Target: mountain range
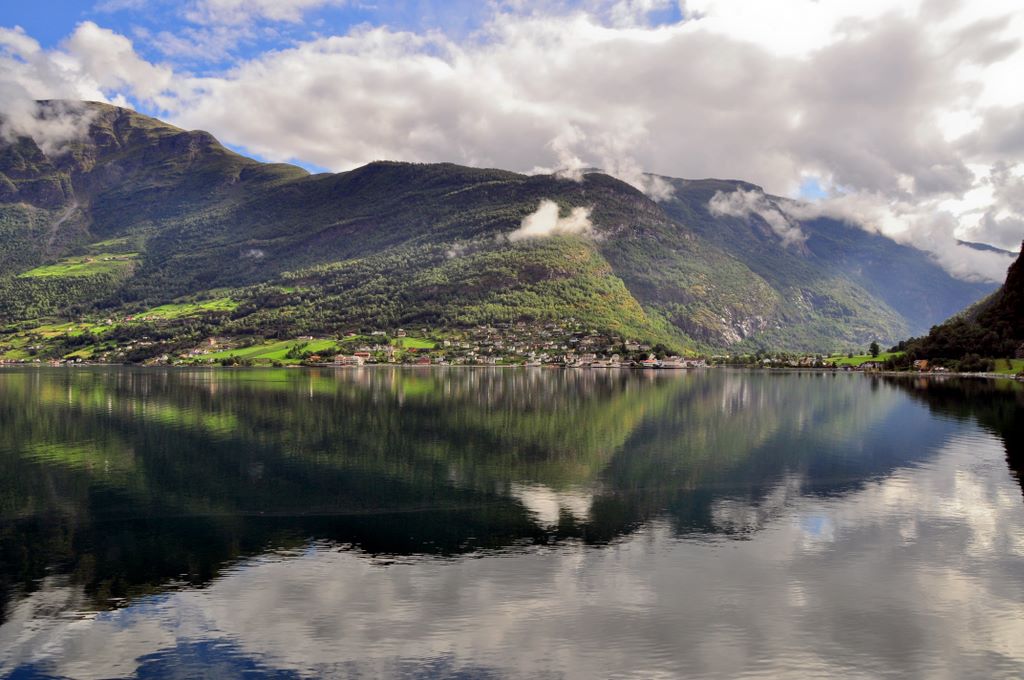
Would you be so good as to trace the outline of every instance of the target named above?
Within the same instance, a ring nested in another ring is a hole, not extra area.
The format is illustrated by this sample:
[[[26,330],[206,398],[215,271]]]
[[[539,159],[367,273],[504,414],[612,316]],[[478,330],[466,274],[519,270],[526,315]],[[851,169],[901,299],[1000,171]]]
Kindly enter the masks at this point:
[[[173,321],[191,333],[252,334],[275,337],[404,326],[453,327],[572,318],[599,331],[679,348],[765,348],[819,351],[851,348],[918,335],[994,291],[995,285],[956,279],[924,252],[841,221],[821,217],[792,224],[801,237],[789,239],[761,213],[715,209],[716,198],[749,193],[770,206],[785,200],[736,180],[657,178],[671,189],[671,196],[657,202],[627,183],[596,171],[574,178],[437,164],[378,161],[346,172],[313,174],[293,165],[259,162],[229,150],[206,132],[184,130],[127,109],[93,102],[39,102],[43,116],[76,115],[87,132],[53,152],[27,136],[0,140],[0,320],[9,334],[64,321],[132,317],[162,305],[191,305]]]

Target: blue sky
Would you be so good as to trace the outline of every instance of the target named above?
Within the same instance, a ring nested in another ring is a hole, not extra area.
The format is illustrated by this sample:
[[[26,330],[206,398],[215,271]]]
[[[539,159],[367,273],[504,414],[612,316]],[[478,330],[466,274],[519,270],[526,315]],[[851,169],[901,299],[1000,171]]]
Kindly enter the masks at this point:
[[[181,76],[215,77],[230,72],[232,68],[270,53],[326,37],[342,36],[376,27],[422,35],[441,34],[456,44],[487,42],[487,34],[482,30],[497,12],[528,14],[542,12],[558,17],[586,10],[606,22],[617,4],[616,0],[550,0],[531,4],[473,0],[395,0],[387,2],[365,2],[361,0],[221,0],[243,16],[224,21],[202,8],[204,3],[217,4],[217,0],[53,0],[42,3],[22,2],[4,6],[0,13],[0,25],[21,28],[45,49],[58,50],[82,22],[91,22],[131,39],[135,54],[149,62],[169,65]],[[643,25],[650,28],[681,22],[683,16],[682,6],[673,0],[640,1]],[[300,155],[265,154],[229,136],[221,139],[229,147],[261,160],[285,160],[317,173],[333,168]],[[140,112],[162,117],[170,113],[151,100],[122,92],[123,99]],[[301,6],[293,16],[283,20],[260,11],[259,5],[286,5],[292,3]]]
[[[469,0],[399,0],[391,2],[329,2],[303,10],[299,21],[281,21],[258,16],[224,28],[238,39],[220,54],[192,54],[167,49],[158,36],[169,34],[203,45],[203,32],[211,30],[210,23],[189,18],[187,4],[176,0],[48,0],[44,2],[18,2],[6,4],[0,11],[1,25],[22,28],[45,48],[57,49],[82,21],[91,21],[132,39],[136,53],[150,62],[172,64],[179,72],[197,75],[213,75],[230,70],[232,66],[274,50],[285,49],[299,43],[327,36],[346,35],[352,30],[373,26],[386,26],[395,30],[442,33],[458,40],[468,40],[492,13],[487,3]],[[127,100],[139,111],[155,115],[164,113],[151,102],[129,96]],[[327,171],[326,167],[299,157],[286,159],[313,172]],[[229,139],[223,140],[231,148],[262,160],[271,159]]]
[[[441,30],[452,35],[465,35],[476,29],[489,14],[487,3],[462,0],[439,2],[423,0],[401,0],[383,3],[348,2],[311,8],[302,13],[302,22],[293,22],[256,19],[252,36],[244,37],[228,58],[220,60],[198,60],[165,54],[142,36],[163,31],[179,33],[204,27],[201,23],[188,20],[183,9],[186,3],[173,0],[149,0],[133,2],[129,0],[47,0],[43,2],[7,2],[0,11],[4,26],[20,25],[45,47],[56,47],[80,22],[89,20],[135,39],[137,53],[153,61],[167,60],[186,63],[198,72],[226,67],[239,58],[250,58],[271,49],[276,49],[318,36],[344,34],[360,24],[386,25],[405,30]]]
[[[289,46],[297,42],[330,35],[342,35],[359,26],[382,26],[421,33],[436,31],[458,40],[468,40],[494,13],[496,7],[505,9],[504,5],[484,0],[396,0],[378,2],[341,0],[312,6],[301,12],[301,21],[278,21],[258,17],[242,31],[247,34],[221,59],[197,58],[165,53],[145,36],[164,32],[182,34],[207,28],[203,23],[188,19],[188,3],[177,0],[47,0],[43,2],[7,2],[0,10],[0,22],[6,26],[20,26],[45,47],[57,47],[81,21],[92,21],[134,39],[137,53],[152,61],[169,61],[187,66],[191,72],[204,73],[230,67],[236,60],[251,58],[271,50]],[[565,14],[581,9],[594,9],[599,13],[615,3],[571,1],[535,2],[527,11],[543,7],[546,12]],[[646,15],[646,24],[657,25],[679,21],[682,17],[680,6],[673,1],[654,6]]]
[[[514,11],[501,3],[472,0],[395,0],[383,2],[340,0],[311,0],[298,14],[297,20],[277,20],[245,8],[248,18],[221,26],[193,15],[203,0],[48,0],[44,2],[15,2],[0,8],[0,26],[19,27],[48,49],[57,49],[81,22],[92,22],[132,39],[135,52],[147,61],[172,65],[180,74],[210,76],[228,72],[234,66],[276,50],[287,49],[303,42],[375,27],[421,34],[440,33],[458,43],[477,40],[480,30],[497,10]],[[615,3],[600,0],[589,2],[554,0],[536,3],[525,10],[568,14],[581,9],[590,9],[600,14]],[[644,22],[652,27],[682,20],[682,10],[675,2],[654,3],[645,13]],[[166,113],[149,101],[126,94],[126,100],[139,111],[155,115]],[[207,38],[213,33],[230,35],[223,50],[203,51],[201,47],[212,43]],[[316,172],[329,169],[299,156],[286,159]],[[266,161],[263,155],[227,138],[226,145]],[[248,0],[228,0],[244,8]],[[179,49],[174,49],[171,37],[180,39]]]

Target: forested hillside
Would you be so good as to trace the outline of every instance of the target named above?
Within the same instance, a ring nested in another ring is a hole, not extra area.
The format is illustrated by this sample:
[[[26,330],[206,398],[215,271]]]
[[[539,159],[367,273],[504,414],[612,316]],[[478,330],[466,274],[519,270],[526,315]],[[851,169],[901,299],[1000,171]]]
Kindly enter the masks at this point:
[[[919,359],[961,359],[969,355],[986,358],[1024,358],[1024,247],[1022,253],[1009,269],[1005,283],[994,293],[982,301],[934,328],[925,336],[906,343],[909,353]]]
[[[751,186],[735,182],[671,180],[675,197],[658,204],[629,185],[601,173],[586,174],[581,181],[451,165],[378,162],[343,173],[311,175],[296,166],[261,163],[228,150],[206,132],[185,131],[125,109],[102,104],[43,103],[45,115],[85,115],[89,134],[47,154],[30,137],[0,144],[0,322],[7,324],[8,351],[27,344],[27,334],[51,342],[64,322],[84,322],[95,339],[184,334],[186,343],[214,333],[276,337],[414,326],[456,327],[513,322],[542,323],[570,318],[599,332],[676,347],[720,348],[737,345],[823,351],[897,339],[924,329],[993,289],[953,279],[923,253],[835,221],[819,220],[801,225],[809,237],[796,246],[777,237],[758,214],[735,216],[714,214],[707,206],[716,193]],[[558,204],[560,223],[582,210],[584,228],[552,228],[521,239],[515,235],[546,200]],[[191,311],[147,325],[127,322],[167,303],[188,304]]]

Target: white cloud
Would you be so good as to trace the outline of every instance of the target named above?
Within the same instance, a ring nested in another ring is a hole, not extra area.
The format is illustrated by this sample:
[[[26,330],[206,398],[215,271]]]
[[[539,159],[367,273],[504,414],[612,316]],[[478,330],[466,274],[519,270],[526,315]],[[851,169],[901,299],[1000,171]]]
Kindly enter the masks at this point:
[[[170,67],[153,65],[136,54],[132,42],[126,37],[108,29],[103,28],[92,22],[87,21],[78,25],[75,31],[63,44],[64,55],[69,58],[68,66],[92,81],[98,89],[106,91],[127,90],[140,99],[153,99],[171,85],[174,74]]]
[[[953,275],[963,279],[1002,282],[1006,276],[1006,270],[1015,258],[1001,253],[975,249],[961,244],[956,217],[951,212],[944,210],[934,200],[921,203],[887,200],[884,196],[868,194],[847,194],[812,203],[789,201],[780,207],[790,219],[799,221],[825,217],[836,219],[882,234],[898,242],[929,252],[937,262]]]
[[[579,235],[588,236],[593,234],[593,226],[589,218],[591,209],[586,207],[574,207],[566,217],[561,217],[558,204],[548,199],[543,199],[536,210],[523,219],[520,227],[507,236],[510,241],[542,238],[555,235]]]
[[[80,24],[58,49],[46,51],[20,28],[0,28],[0,132],[6,140],[26,135],[34,138],[45,154],[59,153],[69,141],[86,133],[90,121],[74,103],[57,103],[42,108],[35,103],[39,99],[122,101],[121,92],[128,92],[140,100],[153,99],[171,85],[174,74],[170,67],[154,65],[137,56],[130,39],[88,21]]]
[[[140,10],[145,9],[146,0],[102,0],[94,5],[93,11],[103,13],[114,13],[129,10]]]
[[[154,97],[173,85],[181,84],[170,67],[152,64],[138,56],[131,41],[124,36],[86,20],[79,24],[57,49],[45,50],[20,28],[0,29],[0,83],[19,88],[25,99],[49,99],[64,98],[106,101],[124,93],[143,100]]]
[[[976,223],[961,230],[968,240],[982,240],[1005,249],[1018,250],[1024,237],[1024,163],[1012,165],[998,160],[990,169],[986,182],[979,191],[983,191],[989,199],[974,209],[980,216]]]
[[[165,30],[154,33],[142,27],[136,29],[134,33],[139,40],[146,42],[166,57],[189,63],[210,60],[215,61],[228,58],[239,42],[252,38],[253,32],[251,28],[245,26],[225,25],[211,25],[202,27],[187,27],[175,32]]]
[[[739,189],[731,193],[717,192],[709,202],[709,209],[713,215],[743,217],[755,214],[762,218],[786,246],[798,245],[806,241],[806,236],[795,222],[761,191]]]
[[[46,154],[60,153],[70,141],[79,137],[87,130],[89,121],[73,105],[38,106],[36,99],[53,97],[84,98],[98,93],[60,65],[44,52],[36,41],[17,28],[0,30],[0,137],[8,141],[27,136],[34,138]]]
[[[20,26],[12,28],[6,28],[0,27],[0,47],[9,55],[14,56],[26,61],[40,52],[41,48],[37,41],[26,34]]]
[[[557,164],[555,168],[535,167],[530,174],[555,174],[561,177],[578,181],[582,181],[586,163],[572,151],[573,147],[580,143],[585,137],[584,133],[575,125],[567,124],[564,129],[555,136],[548,145],[555,154],[557,159]]]
[[[0,138],[7,142],[13,142],[22,137],[31,137],[37,144],[42,152],[51,157],[63,153],[71,141],[82,138],[87,132],[92,119],[90,114],[74,102],[56,101],[44,106],[20,97],[15,93],[12,97],[6,84],[0,82],[0,98],[3,102],[0,106]]]
[[[342,4],[342,0],[194,0],[185,13],[186,18],[198,24],[243,24],[258,19],[264,19],[274,21],[297,22],[302,20],[304,13],[327,5]]]

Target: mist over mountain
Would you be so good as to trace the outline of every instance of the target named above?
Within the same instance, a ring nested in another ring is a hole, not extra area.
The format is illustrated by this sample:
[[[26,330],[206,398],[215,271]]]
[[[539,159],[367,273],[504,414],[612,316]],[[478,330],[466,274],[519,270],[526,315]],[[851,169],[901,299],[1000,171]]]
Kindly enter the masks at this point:
[[[542,322],[572,317],[602,332],[683,347],[763,347],[824,351],[917,335],[993,291],[995,285],[956,279],[922,251],[826,216],[803,220],[767,210],[783,200],[741,181],[659,178],[670,190],[658,203],[627,183],[595,171],[576,179],[461,166],[382,161],[337,174],[313,174],[292,165],[262,163],[228,150],[207,132],[183,130],[126,109],[98,103],[44,102],[39,119],[74,123],[39,127],[63,133],[56,137],[8,136],[0,141],[0,318],[7,326],[137,313],[178,299],[231,298],[231,310],[192,320],[216,332],[279,336],[416,325],[455,327],[504,322]]]

